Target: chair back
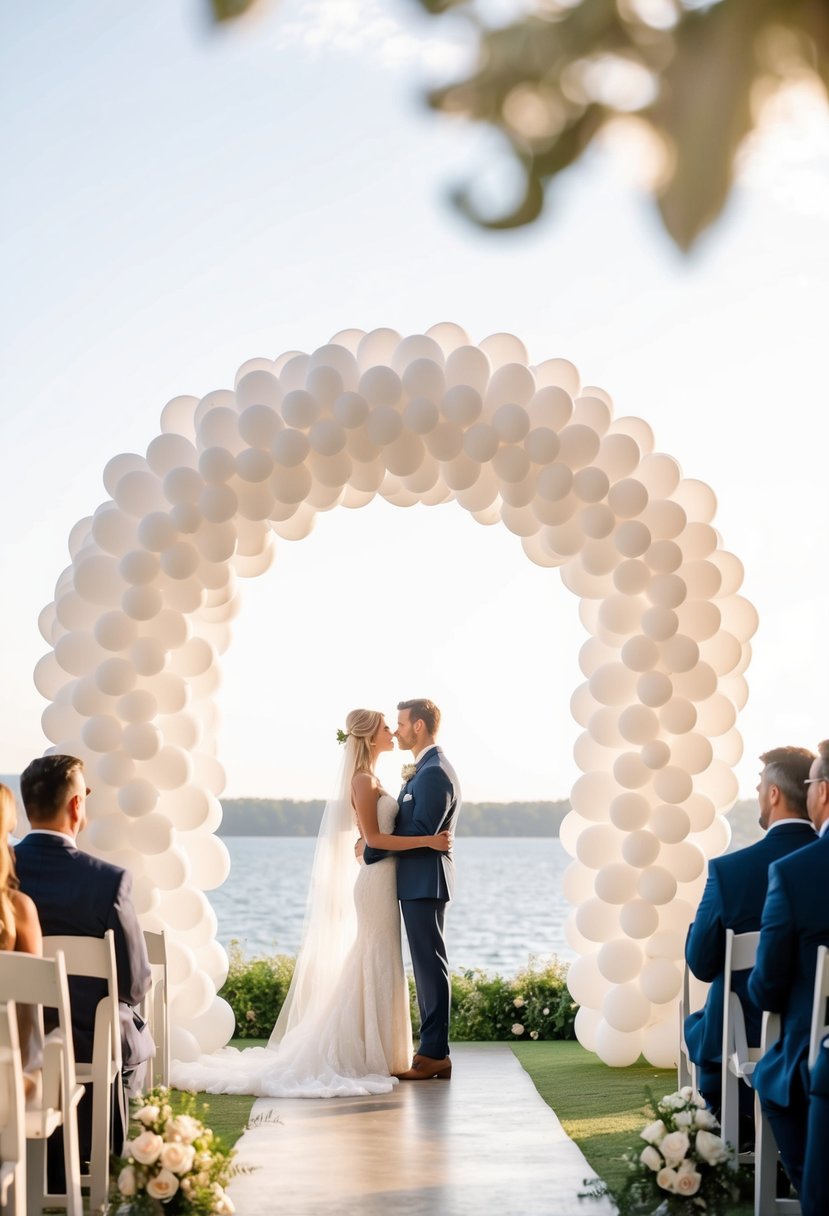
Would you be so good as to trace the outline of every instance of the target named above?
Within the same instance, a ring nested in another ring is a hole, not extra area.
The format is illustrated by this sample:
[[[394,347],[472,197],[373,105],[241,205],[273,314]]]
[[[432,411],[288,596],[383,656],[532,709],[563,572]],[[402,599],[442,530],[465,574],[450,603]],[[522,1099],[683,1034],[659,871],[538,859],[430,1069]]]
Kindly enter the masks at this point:
[[[748,1046],[743,1007],[739,997],[733,990],[732,978],[734,973],[751,969],[755,963],[760,937],[759,931],[736,935],[730,928],[726,933],[726,946],[723,976],[723,1030],[721,1076],[721,1126],[723,1138],[738,1151],[739,1145],[739,1088],[741,1080],[750,1086],[755,1063],[759,1059],[760,1049]],[[740,1154],[736,1151],[733,1161],[734,1168],[752,1158],[753,1154]]]
[[[113,930],[108,930],[102,939],[86,936],[52,935],[44,936],[43,943],[44,957],[54,957],[61,951],[65,960],[67,976],[100,979],[107,984],[107,993],[99,1003],[95,1018],[94,1039],[97,1048],[99,1035],[104,1043],[104,1034],[108,1035],[114,1072],[121,1072],[122,1053],[118,1004],[118,992],[117,971]]]
[[[90,1187],[90,1204],[93,1211],[101,1209],[106,1202],[109,1189],[109,1147],[112,1138],[113,1120],[113,1098],[119,1103],[122,1124],[125,1128],[125,1105],[121,1081],[122,1055],[114,932],[108,929],[103,938],[84,936],[50,935],[44,937],[43,946],[45,956],[65,958],[68,976],[103,980],[105,991],[95,1010],[92,1057],[89,1062],[76,1062],[77,1080],[92,1085],[92,1146],[88,1173],[81,1174],[81,1183]]]
[[[829,1032],[829,952],[823,944],[818,949],[816,964],[815,983],[810,1037],[809,1068],[814,1066],[822,1042]]]
[[[155,1055],[152,1062],[152,1081],[154,1085],[169,1086],[171,1058],[168,1005],[168,971],[166,930],[158,932],[144,931],[144,937],[151,970],[151,986],[141,1005],[140,1012],[147,1022],[155,1045]]]
[[[26,1151],[25,1106],[21,1055],[19,1046],[16,1009],[14,1001],[0,1004],[0,1212],[5,1216],[26,1216]]]
[[[45,1038],[43,1053],[42,1085],[36,1102],[30,1099],[25,1111],[27,1150],[27,1206],[31,1216],[42,1211],[44,1205],[65,1207],[69,1216],[82,1216],[77,1124],[77,1109],[83,1090],[76,1077],[66,965],[62,951],[57,951],[54,958],[39,957],[23,953],[0,951],[0,1003],[12,999],[23,1004],[56,1010],[58,1026]],[[61,1195],[47,1194],[45,1172],[45,1143],[58,1127],[63,1127],[64,1157],[67,1192]]]

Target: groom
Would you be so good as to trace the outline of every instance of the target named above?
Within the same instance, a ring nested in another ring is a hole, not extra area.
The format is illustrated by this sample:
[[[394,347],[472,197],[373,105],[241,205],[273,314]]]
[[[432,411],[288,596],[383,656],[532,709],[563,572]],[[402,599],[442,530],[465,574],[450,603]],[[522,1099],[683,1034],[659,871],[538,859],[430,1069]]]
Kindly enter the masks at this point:
[[[411,1068],[397,1076],[402,1080],[417,1080],[451,1076],[448,1038],[451,997],[451,986],[444,936],[445,909],[454,891],[454,864],[451,853],[439,853],[430,849],[415,849],[397,853],[397,888],[411,954],[421,1022],[420,1050],[415,1054]],[[393,834],[402,836],[433,835],[444,830],[453,831],[460,804],[458,778],[435,741],[440,722],[440,711],[431,700],[417,699],[399,702],[397,738],[400,750],[411,750],[415,759],[414,774],[408,778],[399,796],[400,809]],[[364,862],[369,865],[386,855],[368,845],[364,851]]]

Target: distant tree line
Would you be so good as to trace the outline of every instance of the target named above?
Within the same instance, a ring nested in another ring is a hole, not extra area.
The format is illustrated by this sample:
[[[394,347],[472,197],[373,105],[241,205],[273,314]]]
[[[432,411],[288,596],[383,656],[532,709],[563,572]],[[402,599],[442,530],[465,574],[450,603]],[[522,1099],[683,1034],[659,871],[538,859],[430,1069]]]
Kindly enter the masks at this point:
[[[457,836],[518,837],[554,838],[558,836],[561,823],[570,808],[567,800],[556,801],[464,803],[457,825]],[[323,800],[299,801],[284,799],[239,798],[223,800],[224,818],[218,833],[222,836],[316,836],[324,808]],[[731,848],[742,847],[759,838],[756,801],[748,800],[736,804],[729,816],[734,838]]]

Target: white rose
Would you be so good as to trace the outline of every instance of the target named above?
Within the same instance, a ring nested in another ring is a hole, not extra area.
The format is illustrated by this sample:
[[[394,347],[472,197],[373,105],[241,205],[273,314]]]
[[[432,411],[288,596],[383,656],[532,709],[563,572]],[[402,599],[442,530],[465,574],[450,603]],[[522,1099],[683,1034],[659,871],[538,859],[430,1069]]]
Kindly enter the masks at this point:
[[[125,1197],[132,1197],[136,1195],[137,1191],[137,1180],[135,1170],[133,1166],[128,1165],[121,1170],[118,1176],[117,1184],[120,1194]]]
[[[676,1166],[684,1159],[690,1147],[690,1141],[688,1135],[681,1131],[674,1131],[665,1136],[660,1145],[660,1149],[668,1166]]]
[[[195,1150],[192,1145],[178,1142],[170,1142],[164,1145],[160,1155],[160,1163],[163,1168],[179,1175],[189,1172],[193,1166],[195,1155]]]
[[[681,1093],[669,1093],[660,1101],[659,1106],[659,1110],[685,1110],[687,1104]]]
[[[663,1166],[663,1160],[657,1149],[650,1145],[641,1152],[639,1159],[641,1163],[654,1172],[659,1171]]]
[[[220,1187],[216,1187],[214,1194],[214,1201],[213,1212],[219,1216],[233,1216],[236,1210],[235,1206],[229,1196]]]
[[[693,1102],[693,1090],[691,1086],[683,1086],[678,1091],[679,1095],[687,1102]]]
[[[522,1008],[525,1004],[524,997],[519,996],[514,999],[513,1004],[516,1008]]]
[[[694,1105],[699,1108],[705,1108],[706,1104],[705,1099],[699,1094],[695,1094],[692,1098]]]
[[[707,1163],[713,1165],[726,1161],[729,1157],[729,1152],[721,1137],[705,1130],[701,1130],[696,1134],[695,1149],[699,1156]]]
[[[549,1015],[550,1009],[549,1011],[549,1007],[544,1007],[542,1011],[543,1015]]]
[[[511,1033],[516,1036],[519,1036],[523,1034],[525,1029],[523,1025],[519,1023],[515,1023],[511,1029]]]
[[[697,1109],[694,1113],[694,1123],[696,1127],[711,1130],[719,1127],[718,1121],[711,1111],[707,1109]]]
[[[538,1039],[539,1032],[535,1030],[534,1030],[530,1032],[530,1035],[531,1039],[536,1040]]]
[[[189,1145],[199,1136],[203,1129],[202,1125],[199,1120],[187,1115],[180,1115],[169,1121],[165,1130],[165,1140],[172,1142],[178,1141]]]
[[[660,1188],[673,1193],[676,1189],[676,1184],[678,1176],[676,1170],[667,1167],[662,1169],[657,1173],[656,1180],[657,1184]]]
[[[169,1200],[179,1188],[179,1179],[168,1170],[162,1169],[156,1176],[147,1182],[147,1193],[153,1198],[163,1201]]]
[[[164,1144],[162,1138],[149,1130],[145,1130],[134,1140],[126,1144],[127,1154],[143,1165],[153,1165],[158,1159]]]
[[[645,1127],[640,1134],[640,1138],[644,1139],[647,1143],[658,1145],[664,1137],[666,1133],[665,1124],[660,1120],[656,1120]]]
[[[674,1187],[676,1193],[680,1195],[689,1196],[696,1194],[700,1188],[702,1177],[700,1173],[693,1168],[692,1164],[686,1162],[685,1165],[691,1168],[685,1168],[681,1167],[677,1173],[676,1179]]]
[[[687,1110],[683,1110],[676,1113],[674,1117],[674,1122],[677,1127],[684,1128],[690,1128],[694,1120],[694,1112]]]
[[[160,1113],[160,1109],[158,1105],[148,1104],[138,1110],[135,1116],[136,1120],[146,1126],[152,1125],[159,1117]]]

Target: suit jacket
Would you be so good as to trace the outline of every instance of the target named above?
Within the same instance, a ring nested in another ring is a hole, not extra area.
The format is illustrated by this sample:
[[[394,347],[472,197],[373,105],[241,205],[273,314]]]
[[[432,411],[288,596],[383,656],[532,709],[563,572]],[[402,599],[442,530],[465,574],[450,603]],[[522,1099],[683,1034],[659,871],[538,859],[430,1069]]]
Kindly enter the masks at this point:
[[[759,1007],[781,1014],[781,1035],[755,1066],[753,1084],[762,1099],[786,1107],[792,1102],[804,1102],[809,1091],[808,1052],[817,950],[820,945],[829,945],[829,903],[825,897],[829,881],[829,836],[824,835],[815,844],[776,863],[770,868],[768,892],[763,911],[760,943],[756,964],[749,982],[750,995]]]
[[[436,746],[417,762],[415,775],[405,783],[399,797],[399,810],[393,835],[402,836],[434,835],[443,830],[453,830],[459,811],[461,795],[457,776],[440,748]],[[397,887],[399,900],[432,899],[449,902],[454,892],[454,862],[450,853],[441,853],[425,847],[397,853]],[[364,861],[369,865],[388,854],[368,846],[364,851]]]
[[[719,1073],[721,1064],[725,946],[725,930],[732,929],[737,934],[759,931],[767,887],[769,866],[774,862],[816,841],[812,825],[804,821],[784,823],[772,828],[760,841],[743,849],[710,861],[707,883],[686,943],[686,959],[693,974],[700,980],[711,984],[704,1009],[693,1012],[685,1019],[685,1035],[690,1057],[701,1069]],[[739,998],[743,1007],[749,1046],[760,1046],[762,1013],[748,995],[748,971],[739,971],[732,976],[732,989]],[[712,1077],[707,1084],[719,1085]]]
[[[103,937],[108,929],[114,930],[122,1046],[124,1066],[128,1069],[154,1056],[154,1045],[148,1029],[133,1008],[150,989],[151,975],[144,939],[131,898],[131,876],[127,871],[82,852],[61,836],[31,833],[15,847],[15,860],[20,889],[34,900],[44,934]],[[69,979],[75,1057],[79,1061],[91,1061],[95,1011],[106,992],[105,981],[76,977]]]

